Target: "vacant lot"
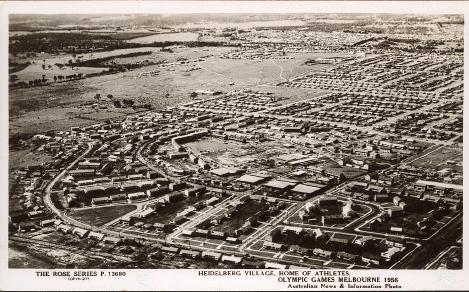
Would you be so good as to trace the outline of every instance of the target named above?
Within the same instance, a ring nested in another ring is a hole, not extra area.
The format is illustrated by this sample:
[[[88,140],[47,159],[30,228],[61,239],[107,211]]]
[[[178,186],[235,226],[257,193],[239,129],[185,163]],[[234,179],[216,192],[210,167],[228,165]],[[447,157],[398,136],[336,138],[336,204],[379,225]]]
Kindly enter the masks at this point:
[[[210,139],[206,139],[208,140],[204,140],[196,142],[187,143],[186,145],[192,150],[196,153],[206,152],[210,153],[223,151],[228,150],[230,150],[234,152],[241,148],[237,145],[232,143],[228,143],[220,140]]]
[[[27,82],[36,79],[42,79],[43,75],[47,82],[54,82],[54,76],[62,75],[64,76],[81,73],[86,74],[101,72],[108,69],[106,68],[80,67],[74,67],[73,69],[69,67],[64,67],[60,68],[55,65],[51,65],[51,69],[47,66],[43,70],[42,62],[38,62],[38,63],[30,65],[24,69],[13,74],[18,76],[18,81],[23,81]]]
[[[58,266],[54,259],[45,255],[40,255],[35,253],[20,245],[17,245],[13,243],[9,243],[8,252],[8,267],[16,269],[17,268],[25,268],[29,269],[40,268],[42,269],[47,268],[55,268]]]
[[[101,226],[130,212],[136,209],[136,205],[118,205],[114,206],[96,207],[83,209],[73,210],[67,214],[81,222],[95,226]]]
[[[156,223],[162,223],[166,224],[170,222],[174,218],[178,212],[182,211],[187,208],[194,205],[196,203],[204,200],[208,200],[211,196],[205,193],[197,197],[190,197],[181,201],[168,204],[168,205],[156,210],[151,216],[145,219],[145,222],[153,224]]]
[[[142,51],[153,49],[152,55],[131,58],[136,61],[148,59],[152,61],[158,60],[175,61],[181,58],[192,59],[205,56],[205,61],[162,68],[157,65],[144,67],[128,72],[96,77],[75,81],[53,84],[49,86],[28,88],[11,91],[9,95],[10,135],[23,132],[34,133],[62,129],[96,122],[84,119],[75,113],[76,109],[84,104],[97,101],[93,98],[98,92],[102,96],[113,95],[115,99],[133,99],[136,105],[151,103],[156,109],[177,105],[191,101],[190,93],[200,89],[226,92],[254,87],[264,91],[280,91],[295,100],[308,98],[318,94],[304,89],[275,87],[274,83],[309,70],[314,66],[301,65],[307,56],[294,60],[240,60],[222,59],[217,56],[233,48],[221,47],[217,48],[190,48],[176,49],[174,53],[160,52],[158,48],[138,48]],[[94,58],[133,52],[138,49],[93,53]],[[65,55],[46,59],[46,64],[52,64],[71,58]],[[144,76],[138,78],[140,73],[160,70],[159,76]],[[201,66],[199,70],[186,72],[194,66]],[[54,119],[51,123],[51,111]]]
[[[440,170],[446,168],[450,168],[454,171],[462,172],[462,166],[461,162],[463,159],[463,149],[459,147],[446,146],[418,159],[411,163],[411,165],[418,167],[433,168],[431,169]],[[447,162],[452,160],[459,163],[455,165],[453,164],[447,164]]]
[[[221,224],[210,229],[214,230],[226,232],[233,235],[235,230],[241,228],[245,224],[246,220],[253,216],[255,214],[261,211],[268,209],[269,205],[268,203],[255,201],[256,200],[252,200],[240,208],[238,212],[236,213],[230,218],[225,221]]]
[[[22,149],[20,150],[10,150],[10,156],[9,167],[17,168],[29,166],[34,165],[39,165],[43,162],[51,161],[53,156],[43,153],[33,153],[31,149]]]
[[[329,165],[331,166],[327,166],[323,169],[328,173],[334,175],[339,176],[342,174],[348,179],[350,179],[364,174],[368,172],[366,170],[362,170],[350,167],[343,167],[339,165]]]
[[[147,44],[155,42],[177,41],[196,41],[198,37],[198,33],[185,32],[181,32],[183,33],[170,33],[158,34],[142,37],[132,39],[127,42],[136,43]]]

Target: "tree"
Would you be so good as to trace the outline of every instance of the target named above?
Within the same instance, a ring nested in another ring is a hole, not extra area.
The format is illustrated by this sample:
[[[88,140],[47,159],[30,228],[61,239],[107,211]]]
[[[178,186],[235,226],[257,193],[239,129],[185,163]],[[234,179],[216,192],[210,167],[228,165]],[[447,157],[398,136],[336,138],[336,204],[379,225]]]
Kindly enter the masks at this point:
[[[50,65],[48,65],[48,69],[52,69],[52,66]]]
[[[134,101],[130,99],[124,99],[123,102],[126,107],[132,107],[134,105]]]
[[[44,64],[42,64],[42,69],[45,70],[46,69],[46,65]]]
[[[120,101],[118,100],[114,100],[113,103],[116,108],[121,108],[122,106]]]
[[[57,76],[54,75],[53,78],[55,83],[56,81],[57,83]]]
[[[94,97],[95,99],[99,101],[101,98],[101,96],[98,92]]]
[[[108,94],[107,97],[108,99],[112,100],[113,99],[113,95],[112,94]]]
[[[11,76],[10,74],[10,82],[14,82],[18,80],[18,76],[16,74],[12,74]]]

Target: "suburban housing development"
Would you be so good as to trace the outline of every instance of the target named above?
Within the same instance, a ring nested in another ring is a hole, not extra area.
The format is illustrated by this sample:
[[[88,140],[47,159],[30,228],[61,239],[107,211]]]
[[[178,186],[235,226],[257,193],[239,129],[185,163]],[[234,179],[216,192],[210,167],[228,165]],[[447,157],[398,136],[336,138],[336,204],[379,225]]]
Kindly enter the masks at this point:
[[[229,15],[138,15],[108,16],[14,15],[10,16],[9,57],[10,148],[9,181],[9,265],[13,268],[199,268],[334,269],[462,269],[463,149],[463,15],[333,14]]]

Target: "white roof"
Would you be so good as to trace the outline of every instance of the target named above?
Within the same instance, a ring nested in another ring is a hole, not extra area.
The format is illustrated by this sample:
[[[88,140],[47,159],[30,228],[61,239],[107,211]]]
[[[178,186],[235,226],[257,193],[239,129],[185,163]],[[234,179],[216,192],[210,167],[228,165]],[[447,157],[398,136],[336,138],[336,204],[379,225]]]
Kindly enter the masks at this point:
[[[310,186],[302,184],[298,184],[291,190],[294,192],[304,193],[309,194],[313,193],[318,190],[320,189],[317,187]]]
[[[264,179],[265,178],[261,177],[250,175],[244,175],[237,179],[237,181],[239,181],[249,183],[255,183],[260,181]]]
[[[282,181],[275,179],[272,180],[264,184],[266,186],[279,189],[284,189],[292,185],[294,185],[294,183],[290,183],[288,182]]]
[[[415,183],[418,184],[428,185],[432,186],[445,188],[459,190],[463,191],[463,187],[462,185],[452,184],[437,182],[431,181],[419,180]]]

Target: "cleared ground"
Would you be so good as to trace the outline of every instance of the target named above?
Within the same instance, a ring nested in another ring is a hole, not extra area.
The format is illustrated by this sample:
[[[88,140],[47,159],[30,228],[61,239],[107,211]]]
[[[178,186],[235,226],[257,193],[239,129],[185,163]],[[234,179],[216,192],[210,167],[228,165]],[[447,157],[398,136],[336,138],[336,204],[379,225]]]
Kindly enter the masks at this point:
[[[418,167],[432,168],[433,169],[440,170],[446,168],[451,168],[452,170],[462,172],[462,164],[458,163],[457,165],[453,164],[448,164],[447,161],[461,162],[463,159],[463,149],[459,147],[454,147],[448,146],[437,150],[412,162],[411,165]]]
[[[202,89],[207,90],[227,92],[253,86],[265,91],[270,90],[280,90],[273,83],[283,81],[287,78],[311,70],[312,66],[302,65],[307,58],[307,54],[294,60],[252,60],[222,59],[217,57],[233,48],[219,47],[221,48],[192,48],[176,49],[174,53],[164,52],[159,52],[159,48],[151,48],[155,52],[150,56],[133,57],[131,61],[160,60],[171,62],[183,58],[190,60],[206,56],[205,61],[162,68],[157,65],[144,67],[128,72],[96,77],[76,81],[53,84],[48,86],[21,89],[10,91],[9,97],[10,129],[10,135],[17,133],[35,133],[64,128],[88,123],[78,116],[69,113],[85,103],[96,102],[93,97],[98,93],[104,96],[111,94],[118,100],[127,99],[133,99],[136,105],[150,103],[156,108],[163,108],[167,106],[173,106],[191,101],[190,95],[193,91]],[[284,91],[297,100],[311,97],[319,93],[300,89],[289,89]],[[109,52],[94,53],[93,57],[100,57],[132,52],[128,50],[118,50]],[[62,56],[46,59],[46,64],[68,60],[71,56]],[[143,72],[160,71],[158,76],[138,76]],[[50,121],[50,111],[54,112],[54,122]],[[150,48],[138,48],[132,51],[145,51]],[[195,66],[201,68],[193,71],[186,71]],[[138,94],[134,92],[138,87]]]
[[[176,41],[196,41],[198,37],[197,33],[184,32],[182,33],[172,33],[158,34],[142,37],[137,38],[129,40],[128,42],[133,43],[138,43],[147,44],[155,42]]]
[[[115,205],[117,206],[96,207],[79,210],[73,210],[68,213],[69,216],[72,217],[81,222],[95,226],[100,226],[124,215],[138,208],[134,205]]]

